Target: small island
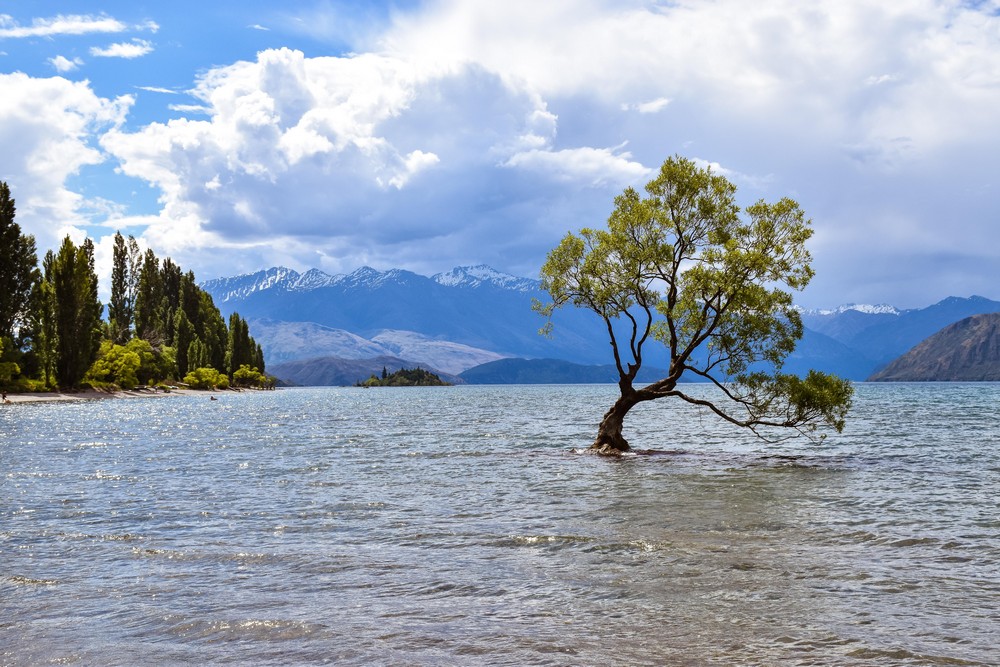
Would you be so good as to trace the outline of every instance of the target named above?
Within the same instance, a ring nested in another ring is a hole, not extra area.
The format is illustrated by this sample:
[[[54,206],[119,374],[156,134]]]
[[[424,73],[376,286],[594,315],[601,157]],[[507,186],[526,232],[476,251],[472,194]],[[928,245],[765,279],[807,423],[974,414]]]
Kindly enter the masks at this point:
[[[407,369],[403,368],[390,374],[384,366],[380,378],[373,374],[365,382],[358,381],[355,386],[362,387],[390,387],[413,386],[450,386],[450,383],[444,381],[437,375],[423,368]]]

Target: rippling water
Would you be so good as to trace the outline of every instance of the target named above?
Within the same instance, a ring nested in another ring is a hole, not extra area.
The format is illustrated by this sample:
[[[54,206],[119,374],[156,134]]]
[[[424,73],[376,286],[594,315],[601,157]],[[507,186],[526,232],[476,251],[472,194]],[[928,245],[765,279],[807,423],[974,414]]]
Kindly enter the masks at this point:
[[[308,389],[200,396],[0,407],[0,664],[134,664],[711,665],[971,665],[999,663],[1000,601],[1000,385],[926,385],[861,385],[847,430],[819,445],[795,440],[771,447],[690,407],[661,402],[635,411],[627,437],[660,453],[611,460],[572,452],[589,443],[615,386],[388,389]]]

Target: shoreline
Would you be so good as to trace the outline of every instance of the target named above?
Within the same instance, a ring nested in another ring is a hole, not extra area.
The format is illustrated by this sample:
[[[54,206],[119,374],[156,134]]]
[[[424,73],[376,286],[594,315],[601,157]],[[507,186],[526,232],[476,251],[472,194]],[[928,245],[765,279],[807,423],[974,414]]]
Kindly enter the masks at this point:
[[[156,398],[177,395],[195,395],[200,394],[215,395],[223,391],[215,390],[172,389],[168,392],[145,389],[141,390],[120,390],[112,392],[92,389],[75,392],[45,392],[7,393],[6,404],[10,405],[19,404],[61,402],[69,402],[95,400],[106,400],[136,398]]]

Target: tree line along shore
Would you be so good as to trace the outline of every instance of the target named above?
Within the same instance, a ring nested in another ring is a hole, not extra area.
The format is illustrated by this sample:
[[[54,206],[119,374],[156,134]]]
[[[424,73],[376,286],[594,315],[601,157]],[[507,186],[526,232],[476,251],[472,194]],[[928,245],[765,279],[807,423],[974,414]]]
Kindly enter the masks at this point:
[[[11,401],[17,393],[76,396],[73,392],[135,391],[141,386],[161,392],[179,384],[191,389],[224,389],[232,387],[273,388],[276,380],[266,374],[262,348],[249,334],[247,322],[235,312],[226,321],[208,293],[199,288],[192,271],[184,271],[168,257],[160,260],[152,249],[142,249],[134,237],[115,233],[110,298],[106,305],[99,300],[93,241],[87,237],[78,246],[67,234],[57,251],[48,250],[39,264],[34,236],[23,234],[15,219],[15,201],[6,182],[0,182],[0,387]]]

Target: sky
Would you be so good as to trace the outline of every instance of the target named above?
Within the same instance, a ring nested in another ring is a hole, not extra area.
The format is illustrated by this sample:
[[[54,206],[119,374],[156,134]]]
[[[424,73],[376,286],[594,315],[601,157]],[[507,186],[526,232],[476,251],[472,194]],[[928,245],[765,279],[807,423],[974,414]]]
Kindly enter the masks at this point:
[[[741,205],[792,196],[811,219],[815,233],[809,244],[817,277],[795,301],[810,309],[860,302],[922,308],[948,296],[1000,295],[1000,0],[817,1],[783,0],[557,0],[344,2],[37,1],[0,3],[0,178],[10,186],[22,230],[35,236],[40,255],[66,237],[95,239],[101,277],[110,276],[111,238],[117,229],[207,280],[277,266],[345,274],[363,266],[406,269],[426,275],[482,263],[516,275],[536,277],[546,254],[567,232],[604,225],[617,193],[647,183],[668,156],[681,155],[713,168],[736,184]]]

